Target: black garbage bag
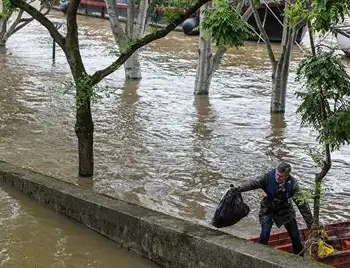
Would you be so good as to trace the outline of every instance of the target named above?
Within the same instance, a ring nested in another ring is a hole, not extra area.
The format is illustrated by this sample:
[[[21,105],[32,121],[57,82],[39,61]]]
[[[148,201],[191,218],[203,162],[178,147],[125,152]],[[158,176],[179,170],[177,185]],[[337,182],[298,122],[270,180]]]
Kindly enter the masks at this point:
[[[220,201],[216,209],[214,216],[212,220],[212,225],[217,228],[227,227],[235,224],[245,217],[249,214],[250,210],[249,206],[245,204],[241,195],[237,188],[231,185],[229,190],[225,194]]]

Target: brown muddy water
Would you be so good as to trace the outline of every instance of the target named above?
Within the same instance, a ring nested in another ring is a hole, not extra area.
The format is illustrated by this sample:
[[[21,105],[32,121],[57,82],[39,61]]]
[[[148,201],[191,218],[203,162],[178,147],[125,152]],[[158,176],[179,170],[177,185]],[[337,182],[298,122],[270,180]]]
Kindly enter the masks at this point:
[[[47,208],[16,191],[2,186],[0,192],[0,267],[13,268],[61,268],[65,267],[84,268],[92,267],[95,268],[107,268],[111,267],[130,268],[156,268],[158,266],[127,251],[118,247],[115,243],[84,227],[73,222],[67,218],[60,215]]]
[[[104,80],[102,84],[111,87],[107,92],[100,92],[100,96],[93,105],[93,116],[95,123],[95,152],[96,172],[93,183],[77,179],[77,141],[73,130],[75,121],[73,91],[63,94],[62,83],[70,78],[68,65],[61,50],[57,49],[55,65],[51,62],[52,41],[45,29],[34,23],[12,37],[0,57],[0,115],[0,159],[94,189],[98,191],[176,216],[208,225],[218,200],[230,183],[238,184],[254,177],[283,159],[292,163],[295,175],[304,187],[311,187],[316,168],[305,151],[307,147],[315,145],[315,134],[309,129],[299,129],[300,120],[295,112],[299,102],[293,94],[302,87],[294,81],[295,67],[303,55],[300,49],[295,49],[288,92],[287,110],[285,116],[270,116],[269,110],[271,81],[269,61],[263,44],[247,43],[245,47],[238,50],[232,49],[225,57],[223,65],[214,77],[209,98],[193,96],[198,41],[197,37],[187,37],[177,32],[144,48],[141,53],[143,78],[140,82],[125,82],[122,69]],[[334,164],[326,180],[327,199],[322,208],[322,220],[329,222],[350,219],[350,188],[349,173],[350,151],[347,146],[341,151],[333,154]],[[113,41],[108,21],[91,18],[80,18],[81,51],[89,73],[104,67],[114,59],[108,52]],[[252,211],[248,217],[235,226],[224,230],[245,237],[257,234],[259,228],[257,216],[261,191],[243,194]],[[53,19],[59,21],[64,19],[58,12]],[[332,37],[326,42],[336,42]],[[306,51],[307,42],[301,47]]]

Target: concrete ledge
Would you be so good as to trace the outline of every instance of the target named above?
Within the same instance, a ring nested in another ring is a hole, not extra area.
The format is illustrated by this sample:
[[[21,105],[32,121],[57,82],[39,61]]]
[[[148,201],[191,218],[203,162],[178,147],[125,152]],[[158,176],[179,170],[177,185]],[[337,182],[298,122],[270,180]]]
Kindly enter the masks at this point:
[[[215,230],[122,201],[107,197],[90,190],[86,189],[34,172],[0,161],[0,182],[9,184],[29,196],[84,225],[113,240],[123,247],[127,248],[156,263],[163,267],[226,268],[280,268],[284,267],[303,268],[330,267],[319,263],[305,261],[301,258],[270,247],[264,246]]]

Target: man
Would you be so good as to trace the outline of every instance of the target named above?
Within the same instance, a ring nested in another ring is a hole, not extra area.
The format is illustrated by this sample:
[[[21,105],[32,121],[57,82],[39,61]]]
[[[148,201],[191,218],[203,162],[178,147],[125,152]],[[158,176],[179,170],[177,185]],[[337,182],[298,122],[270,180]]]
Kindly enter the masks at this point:
[[[287,230],[292,242],[294,254],[300,254],[303,249],[299,232],[291,199],[295,202],[305,221],[308,228],[311,228],[313,222],[313,218],[308,204],[304,201],[298,199],[299,187],[298,183],[294,177],[290,175],[291,171],[291,165],[283,162],[278,165],[277,168],[272,169],[267,173],[253,181],[244,184],[238,187],[239,192],[244,192],[256,189],[263,189],[266,195],[261,202],[261,205],[259,215],[259,220],[262,227],[259,242],[263,244],[268,244],[268,242],[273,224],[274,222],[279,229],[283,225]]]

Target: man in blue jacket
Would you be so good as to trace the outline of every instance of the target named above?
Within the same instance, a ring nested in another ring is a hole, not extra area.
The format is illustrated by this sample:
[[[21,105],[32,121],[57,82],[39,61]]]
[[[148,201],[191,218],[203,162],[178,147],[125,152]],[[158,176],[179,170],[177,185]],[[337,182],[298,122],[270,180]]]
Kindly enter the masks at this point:
[[[291,199],[295,202],[305,221],[308,228],[311,228],[313,221],[313,217],[308,204],[304,201],[300,200],[298,196],[300,189],[297,181],[291,174],[291,165],[283,162],[265,174],[252,181],[246,183],[238,187],[239,192],[244,192],[256,189],[262,189],[266,194],[261,203],[259,215],[259,220],[262,227],[259,242],[263,244],[268,244],[268,242],[273,224],[274,222],[279,229],[283,225],[287,230],[292,241],[292,243],[294,254],[300,254],[303,249],[299,232]]]

